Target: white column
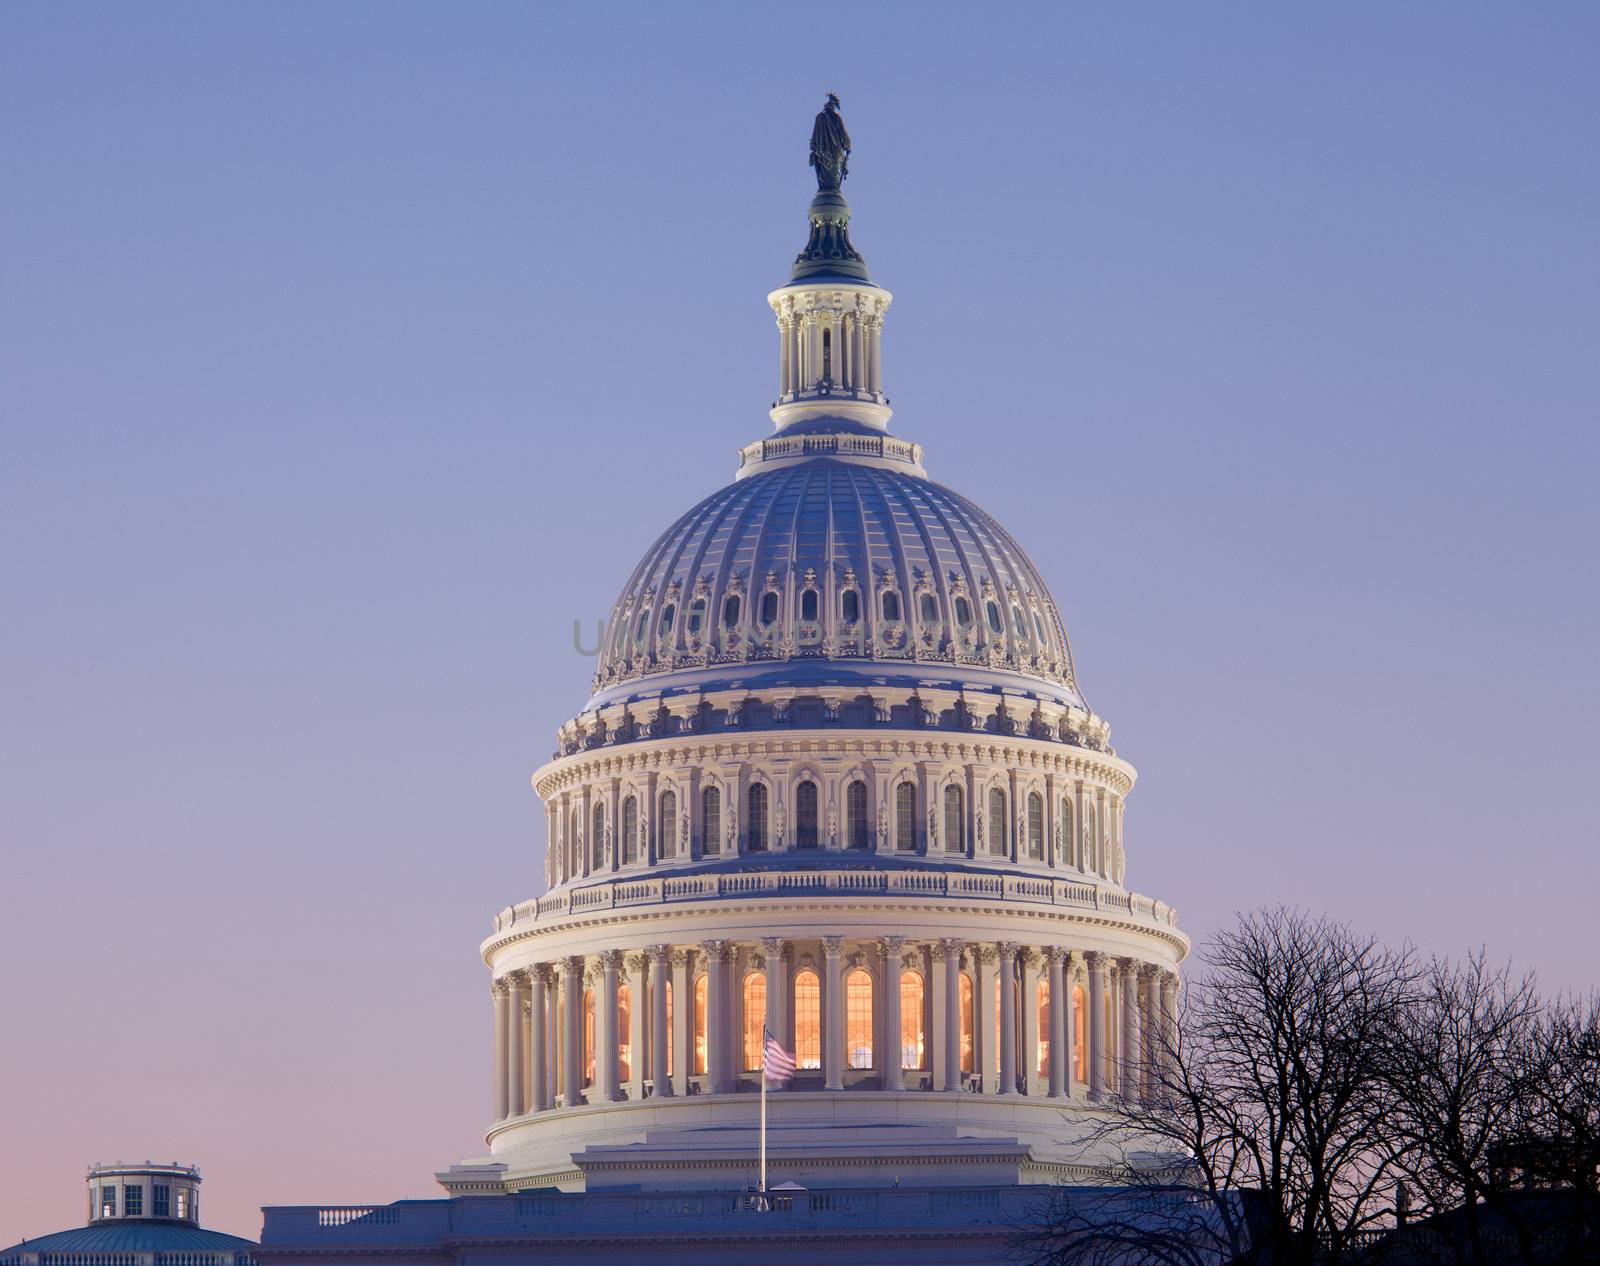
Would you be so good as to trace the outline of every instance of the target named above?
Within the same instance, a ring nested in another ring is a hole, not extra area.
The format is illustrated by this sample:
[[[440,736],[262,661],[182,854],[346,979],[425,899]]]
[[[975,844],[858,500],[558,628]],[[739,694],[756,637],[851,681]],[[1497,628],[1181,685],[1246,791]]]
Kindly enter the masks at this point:
[[[550,1106],[549,1077],[547,1062],[546,1020],[548,1011],[548,969],[542,963],[530,968],[530,1017],[529,1050],[531,1090],[530,1111],[544,1111]]]
[[[617,1028],[617,990],[621,953],[616,950],[607,950],[600,955],[602,975],[600,996],[596,1008],[595,1046],[596,1060],[595,1086],[597,1099],[603,1103],[618,1099]]]
[[[998,1039],[996,1015],[998,952],[992,944],[976,947],[975,994],[974,1005],[978,1052],[977,1064],[981,1081],[981,1093],[992,1094],[997,1092],[999,1077]]]
[[[766,994],[766,1026],[780,1044],[792,1050],[792,1040],[787,1032],[787,1004],[788,998],[787,973],[785,960],[786,944],[782,938],[768,937],[761,940],[765,967],[764,971]]]
[[[997,1092],[1001,1094],[1015,1094],[1017,1081],[1015,992],[1016,944],[1003,941],[997,944],[999,1004],[999,1024]]]
[[[583,1073],[582,1048],[582,1003],[584,962],[581,956],[571,956],[564,961],[562,986],[564,1007],[563,1040],[564,1106],[571,1108],[582,1102]]]
[[[867,386],[863,330],[861,313],[857,311],[852,314],[850,323],[852,354],[851,360],[853,377],[851,385],[857,391],[865,390]]]
[[[1039,1060],[1039,1010],[1038,1006],[1039,956],[1036,950],[1028,946],[1019,953],[1021,985],[1021,1093],[1035,1095],[1040,1093],[1038,1066]]]
[[[778,326],[780,338],[780,377],[779,392],[780,398],[789,391],[791,351],[791,337],[787,318],[779,315]]]
[[[1089,1098],[1100,1101],[1105,1095],[1105,1080],[1104,1075],[1106,1043],[1104,1001],[1105,995],[1105,955],[1097,951],[1089,951],[1084,955],[1088,970],[1089,1040]]]
[[[1177,1070],[1178,1054],[1178,1035],[1177,1031],[1178,997],[1180,982],[1178,975],[1171,971],[1162,971],[1161,976],[1160,1048],[1158,1056],[1165,1077],[1171,1078]]]
[[[1140,1099],[1140,1019],[1137,992],[1139,964],[1131,958],[1118,959],[1121,991],[1121,1027],[1117,1083],[1122,1096],[1131,1102]]]
[[[1157,1031],[1161,1010],[1159,969],[1152,965],[1144,965],[1139,974],[1142,997],[1140,1012],[1142,1040],[1140,1044],[1141,1058],[1138,1071],[1140,1093],[1144,1102],[1151,1102],[1157,1097],[1159,1072],[1157,1064],[1159,1046]]]
[[[649,1052],[652,1093],[655,1097],[672,1096],[673,1088],[667,1072],[669,1040],[666,999],[669,946],[659,944],[649,950],[649,979],[648,988],[650,1031]]]
[[[670,1041],[674,1042],[671,1080],[673,1093],[680,1096],[686,1095],[693,1066],[693,1032],[694,1010],[693,985],[690,970],[690,950],[676,949],[671,952],[673,1007]]]
[[[845,1016],[842,966],[843,938],[839,936],[823,937],[825,965],[823,1031],[822,1036],[825,1089],[838,1090],[843,1088],[843,1061],[845,1043],[844,1020]]]
[[[901,1036],[902,1023],[900,981],[903,938],[899,936],[885,936],[883,940],[884,967],[883,980],[883,1005],[882,1010],[884,1029],[883,1053],[878,1062],[881,1069],[880,1086],[886,1090],[901,1090],[904,1086],[902,1067],[903,1055]]]
[[[491,986],[494,1025],[493,1058],[494,1119],[499,1122],[507,1117],[509,1109],[509,1084],[507,1058],[509,1019],[509,988],[504,980],[495,980]]]
[[[526,997],[526,975],[519,970],[508,974],[508,1019],[506,1064],[508,1116],[521,1117],[526,1111],[523,1074],[524,1052],[524,1021],[523,1016]]]
[[[941,1088],[946,1091],[959,1091],[961,1087],[960,1046],[960,957],[962,942],[954,938],[946,938],[940,942],[944,966],[944,1029],[943,1033],[944,1059],[944,1080]]]
[[[881,337],[882,321],[880,317],[874,317],[869,320],[868,329],[868,348],[867,361],[870,378],[870,390],[875,393],[882,393],[881,354]]]
[[[727,1012],[727,959],[728,943],[720,939],[703,942],[702,948],[707,957],[708,968],[707,991],[707,1077],[713,1093],[725,1093],[730,1089],[726,1072],[729,1016]]]
[[[1063,949],[1054,946],[1048,948],[1050,1007],[1049,1011],[1050,1027],[1049,1097],[1060,1098],[1071,1075],[1067,1066],[1070,1059],[1070,1049],[1066,1040],[1070,1026],[1064,1022],[1064,1013],[1070,1009],[1067,988]]]
[[[630,1101],[639,1102],[644,1098],[645,1084],[648,1077],[646,1040],[647,988],[647,955],[635,952],[627,961],[630,996],[628,1041],[630,1046],[629,1074],[627,1090]]]

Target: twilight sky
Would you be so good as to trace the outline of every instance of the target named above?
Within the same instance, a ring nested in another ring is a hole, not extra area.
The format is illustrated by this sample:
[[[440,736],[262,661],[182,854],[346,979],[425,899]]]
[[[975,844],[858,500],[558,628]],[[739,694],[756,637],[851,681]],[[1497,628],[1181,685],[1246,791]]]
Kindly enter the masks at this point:
[[[1600,8],[1417,0],[1410,4],[856,5],[839,17],[779,4],[7,4],[0,7],[0,849],[0,1033],[0,1246],[82,1221],[82,1166],[99,1157],[197,1161],[207,1224],[255,1236],[259,1204],[433,1196],[432,1172],[478,1151],[489,1114],[487,978],[475,950],[493,912],[540,885],[542,816],[526,781],[589,686],[571,622],[602,617],[639,554],[676,514],[733,476],[735,446],[768,432],[777,342],[763,300],[803,242],[810,116],[836,89],[853,135],[854,239],[895,299],[884,342],[896,433],[925,443],[929,470],[1001,518],[1049,578],[1073,636],[1085,691],[1142,777],[1127,811],[1130,884],[1174,902],[1197,938],[1247,905],[1298,902],[1445,953],[1485,944],[1563,990],[1590,986],[1596,967],[1600,407]]]

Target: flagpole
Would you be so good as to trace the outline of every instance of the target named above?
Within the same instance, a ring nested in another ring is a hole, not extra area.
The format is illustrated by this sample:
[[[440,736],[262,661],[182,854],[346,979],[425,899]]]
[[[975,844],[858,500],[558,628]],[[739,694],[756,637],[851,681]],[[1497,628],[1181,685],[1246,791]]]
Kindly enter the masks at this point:
[[[759,1190],[763,1195],[766,1191],[766,1143],[767,1121],[767,1100],[768,1082],[766,1066],[767,1054],[764,1040],[761,1076],[760,1116],[760,1133]]]

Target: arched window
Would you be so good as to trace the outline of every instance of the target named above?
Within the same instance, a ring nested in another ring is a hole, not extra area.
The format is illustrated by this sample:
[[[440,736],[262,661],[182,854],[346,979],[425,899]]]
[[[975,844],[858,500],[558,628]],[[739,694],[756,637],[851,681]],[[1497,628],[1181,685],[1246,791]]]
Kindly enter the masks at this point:
[[[699,1075],[705,1074],[707,1070],[707,975],[701,974],[696,977],[693,988],[692,1042],[693,1048],[692,1073]]]
[[[1088,1084],[1087,1043],[1087,1001],[1085,989],[1080,985],[1074,985],[1072,989],[1073,1010],[1072,1021],[1073,1065],[1075,1079],[1081,1084]]]
[[[658,630],[658,636],[661,641],[669,640],[672,629],[675,615],[675,604],[669,603],[663,608]]]
[[[1036,1074],[1040,1076],[1048,1075],[1049,1069],[1050,1036],[1052,1032],[1049,979],[1041,974],[1036,986],[1036,1021],[1037,1047]]]
[[[766,994],[766,977],[763,972],[753,971],[746,975],[743,985],[743,1059],[742,1068],[746,1071],[758,1070],[762,1068],[767,1005]]]
[[[915,788],[911,782],[901,782],[896,787],[896,850],[902,852],[914,852],[916,847],[915,828]]]
[[[600,870],[605,866],[605,818],[603,806],[597,804],[593,809],[591,843],[593,869]]]
[[[723,620],[725,628],[732,630],[738,625],[740,615],[741,603],[738,595],[730,595],[725,599],[723,613]]]
[[[937,601],[933,594],[925,592],[920,596],[920,614],[921,622],[925,625],[933,625],[938,623],[938,608]]]
[[[1060,804],[1061,862],[1066,865],[1077,865],[1076,837],[1073,827],[1073,819],[1072,802],[1070,797],[1063,797]]]
[[[629,864],[638,860],[638,807],[636,798],[630,794],[624,799],[622,817],[622,831],[623,863]]]
[[[1033,621],[1038,640],[1042,645],[1047,642],[1044,624],[1040,613],[1036,609],[1033,613]]]
[[[831,329],[825,327],[822,332],[822,379],[831,381],[831,369],[832,365],[831,354],[832,348]]]
[[[970,604],[966,597],[958,595],[954,601],[955,618],[958,625],[963,628],[969,627],[972,623],[972,616]]]
[[[673,791],[667,791],[660,795],[658,836],[659,840],[659,857],[668,858],[675,856],[677,837],[677,813],[676,796]]]
[[[860,610],[859,595],[856,590],[850,589],[843,592],[841,600],[841,615],[844,622],[850,624],[858,622],[860,618]]]
[[[650,608],[646,607],[639,612],[635,629],[635,642],[640,645],[644,644],[649,621]]]
[[[846,1045],[847,1067],[853,1069],[869,1069],[873,1067],[873,981],[869,972],[862,968],[856,968],[847,974],[845,984],[846,1018]]]
[[[594,990],[585,990],[582,1000],[583,1014],[582,1052],[583,1058],[583,1083],[585,1087],[593,1085],[595,1078],[595,1023],[596,1019]]]
[[[631,987],[624,982],[619,982],[617,988],[617,1012],[615,1033],[617,1034],[619,1078],[625,1082],[631,1075],[632,1050],[631,1043]]]
[[[750,851],[765,851],[767,847],[768,790],[763,783],[752,783],[748,789],[747,802],[747,846]]]
[[[869,847],[869,831],[866,784],[860,780],[854,780],[848,786],[846,792],[846,840],[848,848],[864,850]]]
[[[797,784],[795,798],[796,843],[797,848],[814,849],[818,847],[818,789],[814,782],[807,780]]]
[[[582,864],[579,835],[582,821],[580,811],[575,808],[567,815],[568,835],[567,842],[568,874],[569,878],[576,874]]]
[[[1012,616],[1015,635],[1019,640],[1026,639],[1028,635],[1028,627],[1020,606],[1012,605]]]
[[[962,789],[954,784],[948,784],[944,791],[944,818],[943,829],[945,850],[949,853],[964,853],[964,798]]]
[[[702,849],[706,854],[721,852],[720,793],[720,788],[709,786],[702,789]]]
[[[814,971],[805,968],[794,977],[794,1015],[795,1053],[798,1065],[801,1069],[817,1069],[821,1067],[821,1000],[820,979]]]
[[[901,619],[899,595],[892,591],[887,591],[882,594],[881,603],[882,616],[885,621],[897,622]]]
[[[1044,831],[1042,798],[1036,791],[1028,795],[1027,806],[1028,853],[1031,858],[1043,860],[1043,841]]]
[[[704,628],[707,605],[705,598],[697,598],[692,601],[688,614],[686,629],[687,634],[694,636],[700,635]]]
[[[993,601],[988,601],[985,608],[987,621],[991,632],[1000,635],[1003,631],[1003,625],[999,606]]]
[[[1008,851],[1007,842],[1006,793],[998,788],[992,788],[989,793],[989,813],[988,832],[990,853],[996,855],[1006,855]]]
[[[901,1030],[899,1047],[901,1068],[920,1070],[926,1068],[925,990],[924,977],[918,972],[904,969],[900,976]]]
[[[764,627],[772,625],[777,620],[778,610],[778,594],[774,591],[769,590],[763,594],[760,611],[760,622]]]
[[[971,1073],[976,1071],[975,1014],[974,1007],[974,987],[972,975],[962,971],[959,982],[960,1035],[960,1067],[962,1072]]]
[[[815,622],[818,618],[818,595],[815,589],[807,589],[801,595],[801,620]]]

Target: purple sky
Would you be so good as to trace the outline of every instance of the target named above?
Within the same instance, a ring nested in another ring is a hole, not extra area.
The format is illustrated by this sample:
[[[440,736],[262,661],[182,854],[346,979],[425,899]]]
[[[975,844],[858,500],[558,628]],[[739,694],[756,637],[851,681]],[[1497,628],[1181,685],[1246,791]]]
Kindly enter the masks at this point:
[[[0,5],[0,568],[0,823],[3,833],[0,1245],[82,1220],[81,1167],[99,1157],[197,1161],[208,1225],[255,1235],[259,1204],[436,1195],[431,1173],[478,1150],[489,1111],[487,979],[474,951],[495,909],[537,891],[542,818],[526,779],[586,695],[592,664],[572,651],[572,619],[600,617],[656,532],[734,472],[733,448],[767,432],[776,345],[764,299],[804,240],[809,119],[833,88],[854,133],[855,240],[896,300],[885,338],[896,433],[924,442],[929,469],[1001,518],[1049,578],[1073,636],[1085,690],[1142,776],[1126,818],[1131,884],[1175,903],[1197,936],[1245,905],[1302,902],[1435,951],[1486,945],[1563,989],[1590,985],[1596,960],[1600,406],[1600,8],[1448,4],[856,7],[834,20],[775,5]]]

